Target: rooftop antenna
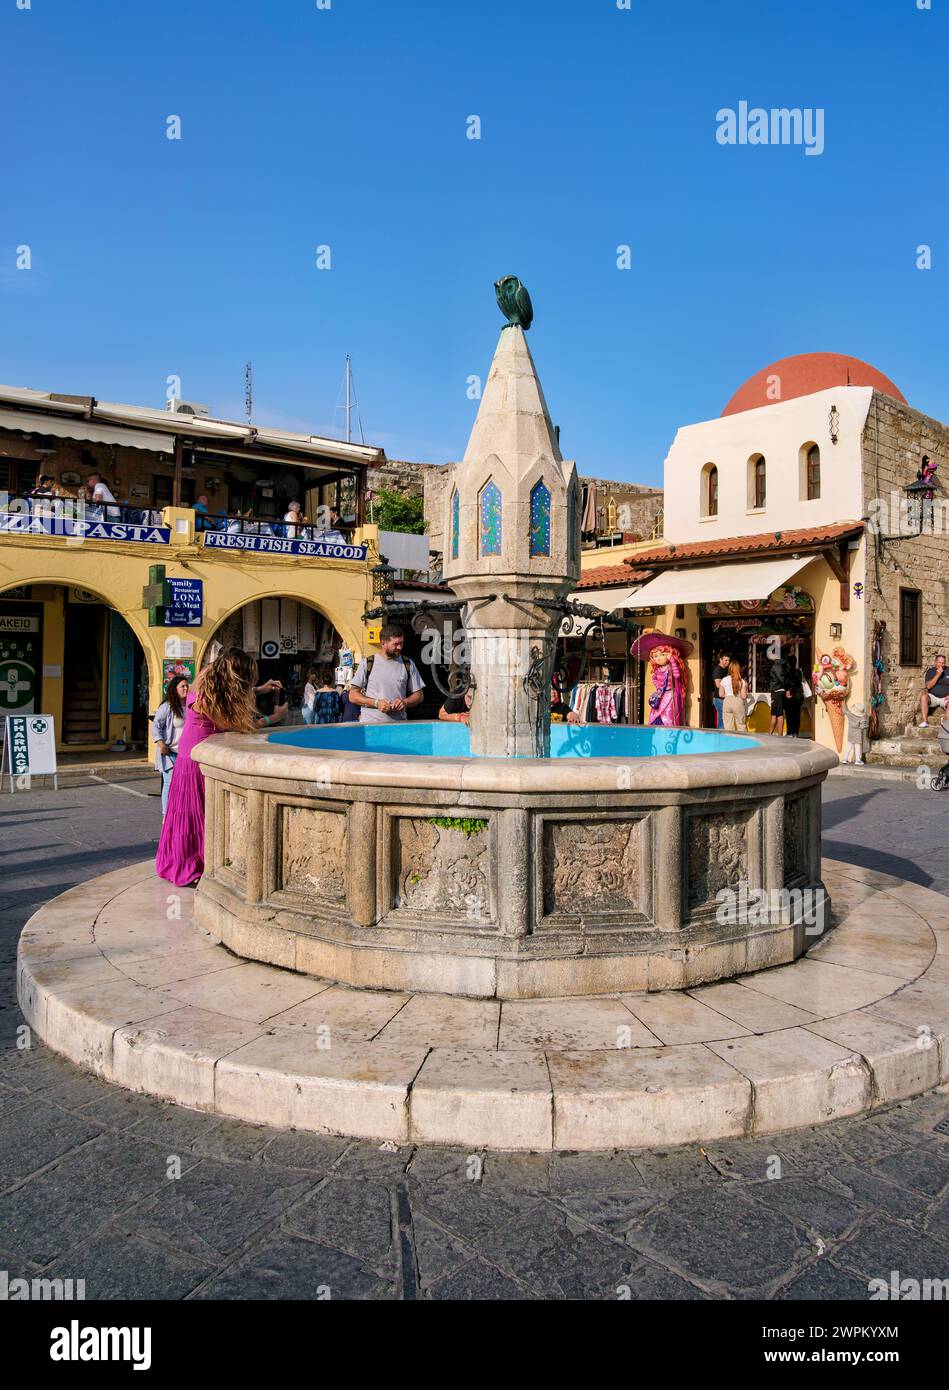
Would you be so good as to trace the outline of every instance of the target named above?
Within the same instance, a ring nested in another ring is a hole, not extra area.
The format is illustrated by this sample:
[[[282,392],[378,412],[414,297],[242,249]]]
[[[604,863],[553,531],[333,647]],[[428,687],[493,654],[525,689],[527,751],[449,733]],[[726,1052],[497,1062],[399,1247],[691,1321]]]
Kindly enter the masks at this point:
[[[252,416],[253,395],[252,382],[252,364],[249,360],[245,366],[245,413],[248,426],[251,422]]]
[[[345,359],[345,375],[344,379],[345,401],[343,408],[345,412],[345,434],[346,442],[352,442],[352,416],[354,409],[358,425],[361,445],[365,443],[362,422],[356,392],[354,379],[352,371],[350,354],[347,352]]]

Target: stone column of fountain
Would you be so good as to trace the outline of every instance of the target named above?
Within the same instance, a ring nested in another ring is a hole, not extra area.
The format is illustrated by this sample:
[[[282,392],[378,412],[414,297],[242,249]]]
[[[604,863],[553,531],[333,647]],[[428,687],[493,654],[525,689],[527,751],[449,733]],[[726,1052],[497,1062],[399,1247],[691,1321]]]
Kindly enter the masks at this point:
[[[541,757],[550,755],[549,680],[561,615],[539,606],[537,599],[559,599],[577,585],[580,554],[580,510],[575,462],[564,462],[524,332],[533,317],[526,291],[512,276],[497,284],[498,302],[510,321],[501,334],[463,461],[454,467],[447,492],[444,578],[465,603],[470,662],[476,688],[470,719],[470,750],[474,756]]]

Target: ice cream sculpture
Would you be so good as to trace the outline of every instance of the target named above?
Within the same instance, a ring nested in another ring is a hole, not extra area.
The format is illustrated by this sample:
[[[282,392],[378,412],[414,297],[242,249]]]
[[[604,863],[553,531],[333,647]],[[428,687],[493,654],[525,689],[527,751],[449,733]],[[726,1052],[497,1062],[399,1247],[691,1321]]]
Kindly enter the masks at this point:
[[[851,674],[856,668],[856,662],[843,648],[837,647],[830,655],[817,652],[813,673],[815,692],[823,702],[829,716],[838,754],[842,751],[845,720],[844,706],[850,693]]]

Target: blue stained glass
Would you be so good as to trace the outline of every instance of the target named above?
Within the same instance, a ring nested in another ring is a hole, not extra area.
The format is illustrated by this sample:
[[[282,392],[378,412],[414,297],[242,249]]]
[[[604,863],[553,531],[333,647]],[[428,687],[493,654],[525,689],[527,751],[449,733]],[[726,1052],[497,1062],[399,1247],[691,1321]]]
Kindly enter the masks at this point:
[[[460,497],[456,488],[452,494],[451,511],[451,559],[457,559],[459,554],[460,508]]]
[[[550,556],[551,492],[540,480],[533,488],[530,495],[530,543],[529,552],[531,556]]]
[[[502,543],[502,493],[494,481],[489,481],[481,491],[479,502],[480,536],[480,556],[501,555]]]

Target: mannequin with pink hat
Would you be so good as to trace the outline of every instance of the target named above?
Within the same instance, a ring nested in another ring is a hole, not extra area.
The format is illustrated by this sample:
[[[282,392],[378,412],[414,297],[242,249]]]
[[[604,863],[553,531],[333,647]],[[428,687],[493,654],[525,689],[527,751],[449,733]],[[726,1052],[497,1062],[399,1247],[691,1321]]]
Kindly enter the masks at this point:
[[[655,629],[645,629],[631,645],[631,655],[641,660],[649,660],[654,689],[648,700],[650,709],[649,724],[653,726],[678,727],[683,724],[685,699],[688,681],[687,657],[692,651],[691,643]]]

